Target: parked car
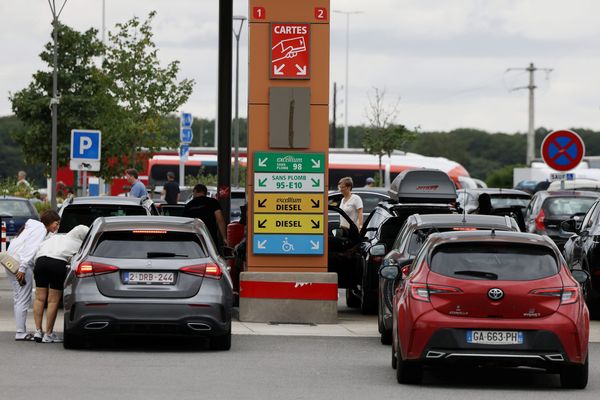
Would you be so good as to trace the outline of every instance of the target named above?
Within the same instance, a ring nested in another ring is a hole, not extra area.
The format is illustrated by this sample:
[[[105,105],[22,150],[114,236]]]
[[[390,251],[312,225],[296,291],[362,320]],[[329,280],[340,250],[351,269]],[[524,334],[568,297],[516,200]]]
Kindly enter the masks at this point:
[[[550,183],[547,190],[549,191],[564,190],[577,190],[596,191],[600,191],[600,181],[589,179],[574,179],[576,180],[563,181],[565,182],[558,181],[554,181]],[[561,185],[563,186],[561,189]]]
[[[395,293],[393,303],[393,322],[392,364],[399,383],[421,383],[424,365],[434,365],[452,368],[460,362],[480,366],[537,367],[552,373],[559,373],[562,387],[584,389],[588,381],[589,356],[588,352],[589,314],[579,286],[590,278],[586,272],[568,270],[556,245],[547,237],[531,234],[491,230],[437,233],[429,236]],[[388,279],[397,279],[401,272],[397,265],[390,265],[381,269],[381,276]]]
[[[32,219],[39,220],[40,217],[36,209],[31,202],[27,199],[19,197],[3,196],[0,199],[0,219],[6,223],[6,237],[8,245],[28,219]]]
[[[456,214],[434,214],[426,215],[414,214],[408,218],[398,234],[393,244],[383,259],[381,266],[396,265],[402,268],[407,268],[421,248],[430,234],[451,231],[472,231],[477,230],[520,231],[518,224],[513,218],[506,216],[500,216]],[[395,289],[401,281],[386,279],[379,277],[378,325],[382,344],[391,344],[392,338],[392,302]],[[371,253],[385,252],[384,245],[380,244],[371,249]]]
[[[457,191],[458,199],[461,208],[465,210],[467,213],[471,213],[477,209],[479,205],[479,197],[482,193],[486,193],[490,196],[492,208],[497,209],[519,207],[524,214],[531,198],[530,194],[524,191],[512,189],[496,188],[478,188],[476,189],[462,189]]]
[[[142,198],[115,196],[92,196],[88,197],[73,197],[66,200],[58,212],[61,217],[61,222],[58,233],[66,233],[76,226],[82,224],[87,226],[91,226],[95,219],[101,217],[117,216],[136,215],[159,215],[159,212],[152,200],[146,197]]]
[[[95,220],[80,250],[72,259],[65,283],[64,298],[64,348],[79,348],[90,338],[109,335],[150,334],[201,337],[210,337],[210,348],[217,350],[228,350],[231,344],[232,284],[224,259],[219,256],[203,222],[197,219],[174,217],[135,216],[99,218]]]
[[[600,200],[597,200],[583,217],[578,216],[562,222],[560,226],[560,230],[561,236],[569,236],[564,246],[563,254],[570,269],[579,269],[588,272],[591,276],[588,286],[584,288],[585,299],[591,314],[593,318],[598,318],[600,313],[600,212]]]
[[[560,223],[577,215],[585,215],[592,205],[600,196],[600,192],[582,191],[539,191],[533,196],[524,216],[526,228],[527,232],[547,235],[552,238],[559,248],[562,249],[567,239],[560,235],[559,228]]]
[[[384,245],[386,249],[390,249],[401,227],[409,216],[416,213],[423,214],[447,214],[456,212],[456,190],[454,184],[447,174],[439,170],[431,169],[417,169],[403,171],[393,181],[389,191],[390,199],[379,203],[364,224],[361,233],[361,243],[362,265],[356,278],[355,288],[347,290],[346,298],[349,307],[360,307],[362,312],[366,314],[377,314],[379,280],[378,271],[386,251],[371,252],[372,247],[380,244]]]

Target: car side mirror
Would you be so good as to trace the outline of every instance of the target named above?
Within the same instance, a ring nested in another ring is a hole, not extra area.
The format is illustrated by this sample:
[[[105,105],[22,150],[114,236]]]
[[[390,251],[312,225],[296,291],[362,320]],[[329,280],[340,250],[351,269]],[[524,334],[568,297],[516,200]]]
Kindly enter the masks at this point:
[[[382,278],[390,280],[395,280],[399,277],[400,273],[400,271],[398,266],[399,265],[394,262],[393,263],[386,260],[383,264],[379,271],[379,274]]]
[[[573,218],[568,220],[562,221],[559,226],[559,232],[561,235],[565,235],[574,234],[578,233],[578,230],[576,226],[576,222]]]
[[[578,269],[574,270],[571,270],[571,273],[574,279],[582,286],[584,286],[590,278],[590,274],[587,271],[583,270]]]
[[[369,249],[369,253],[374,256],[384,256],[386,253],[386,248],[384,244],[376,244]]]
[[[232,247],[224,246],[223,249],[223,258],[226,259],[231,259],[235,258],[235,252],[233,248]]]

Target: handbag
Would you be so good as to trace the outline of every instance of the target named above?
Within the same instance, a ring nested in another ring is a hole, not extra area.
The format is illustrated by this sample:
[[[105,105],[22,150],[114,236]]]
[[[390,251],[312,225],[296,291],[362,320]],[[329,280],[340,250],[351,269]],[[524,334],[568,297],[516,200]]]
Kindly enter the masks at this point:
[[[0,264],[2,264],[7,270],[13,274],[17,273],[20,267],[20,265],[19,261],[12,256],[6,252],[0,252]]]

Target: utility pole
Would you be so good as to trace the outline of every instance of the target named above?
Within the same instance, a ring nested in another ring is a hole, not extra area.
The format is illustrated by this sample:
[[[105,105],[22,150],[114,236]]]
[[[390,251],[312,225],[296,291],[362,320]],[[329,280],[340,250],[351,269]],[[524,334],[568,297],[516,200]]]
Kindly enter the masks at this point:
[[[51,208],[55,210],[57,205],[56,198],[57,168],[57,117],[59,100],[58,91],[58,79],[57,75],[58,53],[58,32],[59,24],[58,19],[65,5],[67,0],[65,0],[58,13],[55,0],[49,1],[50,8],[52,12],[53,18],[52,27],[53,25],[53,82],[52,97],[50,101],[50,105],[52,118],[51,154],[51,183],[50,192]]]
[[[553,70],[549,68],[536,68],[533,63],[530,63],[529,67],[525,68],[508,68],[506,72],[513,70],[529,71],[529,85],[524,87],[518,87],[511,90],[529,89],[528,122],[526,163],[529,167],[535,156],[535,138],[534,115],[534,91],[536,87],[534,83],[534,77],[535,71],[540,70],[550,73]]]
[[[331,131],[330,143],[330,147],[335,148],[336,146],[336,122],[337,114],[336,116],[337,110],[336,111],[337,105],[337,86],[336,82],[334,82],[333,87],[333,119]]]

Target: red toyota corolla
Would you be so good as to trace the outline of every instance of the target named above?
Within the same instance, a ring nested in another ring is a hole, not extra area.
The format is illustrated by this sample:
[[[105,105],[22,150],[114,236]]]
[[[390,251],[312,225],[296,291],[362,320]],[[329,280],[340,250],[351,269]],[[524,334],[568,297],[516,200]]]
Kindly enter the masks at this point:
[[[474,365],[522,366],[542,368],[551,373],[559,373],[562,386],[569,388],[585,388],[588,380],[588,355],[589,313],[582,296],[580,283],[590,278],[587,273],[580,271],[569,271],[555,244],[547,237],[526,233],[491,231],[473,231],[432,234],[409,268],[401,272],[393,265],[381,268],[381,276],[388,279],[403,279],[394,295],[392,366],[397,369],[398,383],[420,383],[425,365],[451,365],[455,363],[468,363]]]

